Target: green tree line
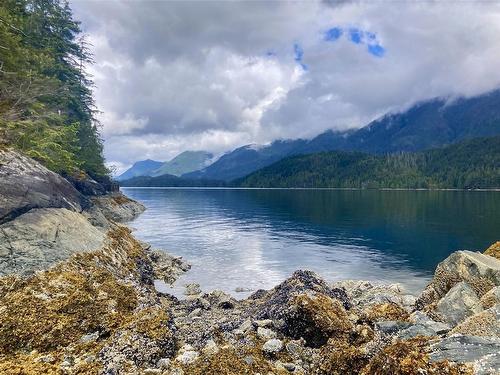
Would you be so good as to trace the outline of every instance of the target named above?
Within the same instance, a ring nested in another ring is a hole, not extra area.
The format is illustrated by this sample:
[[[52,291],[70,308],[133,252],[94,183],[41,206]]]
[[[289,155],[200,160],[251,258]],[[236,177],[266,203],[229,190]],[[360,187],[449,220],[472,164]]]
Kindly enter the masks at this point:
[[[413,153],[398,153],[383,155],[375,155],[357,152],[327,152],[289,157],[234,182],[235,186],[252,187],[319,188],[454,188],[461,189],[500,188],[500,136],[486,138],[477,138],[442,148]]]
[[[102,150],[102,141],[99,135],[99,125],[96,119],[96,110],[92,93],[93,82],[85,70],[85,66],[92,63],[92,57],[78,22],[73,19],[72,13],[67,1],[57,0],[1,0],[0,5],[0,145],[14,147],[24,152],[58,173],[75,173],[82,170],[95,178],[108,175],[109,171],[105,168]]]

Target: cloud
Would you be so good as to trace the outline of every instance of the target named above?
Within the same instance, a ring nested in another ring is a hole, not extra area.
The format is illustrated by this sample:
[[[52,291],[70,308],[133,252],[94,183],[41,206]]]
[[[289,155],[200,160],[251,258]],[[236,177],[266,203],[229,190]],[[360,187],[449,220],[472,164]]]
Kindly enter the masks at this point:
[[[437,96],[476,95],[499,86],[500,45],[496,42],[500,29],[500,3],[470,3],[428,2],[424,3],[319,1],[315,2],[224,2],[92,1],[72,0],[71,4],[93,46],[96,64],[89,68],[97,84],[96,99],[100,110],[107,160],[122,168],[140,159],[166,160],[187,149],[201,149],[219,153],[247,143],[264,143],[279,138],[311,137],[327,129],[343,129],[361,126],[385,112],[404,109],[417,101]]]

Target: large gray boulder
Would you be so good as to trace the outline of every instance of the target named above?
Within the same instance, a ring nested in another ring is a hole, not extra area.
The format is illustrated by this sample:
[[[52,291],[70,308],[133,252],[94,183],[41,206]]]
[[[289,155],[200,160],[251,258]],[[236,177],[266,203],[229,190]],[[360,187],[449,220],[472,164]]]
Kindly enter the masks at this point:
[[[88,200],[81,194],[65,179],[59,175],[49,170],[34,160],[25,156],[18,152],[10,150],[0,150],[0,224],[9,221],[22,214],[34,208],[65,208],[69,210],[80,212],[89,206]]]
[[[41,209],[33,209],[11,221],[0,225],[0,276],[11,274],[27,275],[37,270],[45,269],[77,252],[82,252],[96,250],[102,246],[106,236],[105,232],[92,225],[83,215],[63,208],[45,208]]]
[[[495,258],[478,252],[466,251],[457,251],[452,254],[437,266],[434,277],[430,284],[426,287],[417,301],[416,306],[419,309],[436,302],[442,298],[450,289],[458,283],[464,281],[469,284],[479,297],[481,297],[494,287],[500,285],[500,260]]]
[[[450,289],[446,295],[437,303],[436,312],[441,316],[444,321],[452,326],[455,326],[466,318],[482,311],[483,309],[481,302],[474,290],[465,282],[460,282]]]

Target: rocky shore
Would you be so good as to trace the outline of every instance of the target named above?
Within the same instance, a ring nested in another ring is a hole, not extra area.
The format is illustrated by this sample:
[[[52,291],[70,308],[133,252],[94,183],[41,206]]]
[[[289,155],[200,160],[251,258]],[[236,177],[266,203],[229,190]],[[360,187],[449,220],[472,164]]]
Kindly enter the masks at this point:
[[[439,264],[432,281],[418,297],[406,294],[399,285],[375,285],[369,282],[349,280],[330,284],[312,272],[299,270],[273,289],[256,291],[247,299],[237,300],[221,291],[202,293],[198,285],[188,285],[185,299],[158,292],[153,285],[156,279],[172,284],[189,266],[184,260],[167,254],[135,239],[128,228],[119,223],[128,221],[143,211],[143,206],[85,176],[78,178],[64,178],[47,170],[38,163],[14,151],[2,150],[0,156],[0,374],[262,374],[498,374],[500,370],[500,242],[483,252],[457,251]]]

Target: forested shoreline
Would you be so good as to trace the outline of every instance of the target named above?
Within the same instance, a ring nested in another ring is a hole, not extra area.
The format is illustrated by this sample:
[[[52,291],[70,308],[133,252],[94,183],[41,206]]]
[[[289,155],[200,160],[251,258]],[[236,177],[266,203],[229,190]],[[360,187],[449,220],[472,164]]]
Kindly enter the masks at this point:
[[[478,138],[441,148],[414,153],[397,153],[382,155],[376,155],[357,152],[328,152],[290,157],[258,171],[242,179],[235,181],[234,185],[245,187],[284,187],[351,188],[455,189],[491,189],[500,187],[500,137]]]
[[[78,174],[83,172],[97,179],[110,175],[104,164],[102,140],[99,135],[99,123],[96,118],[97,112],[92,92],[93,84],[92,79],[85,69],[92,61],[92,55],[87,42],[78,22],[73,19],[72,12],[67,2],[58,0],[4,0],[0,5],[0,146],[12,147],[39,161],[53,171],[63,174]]]

